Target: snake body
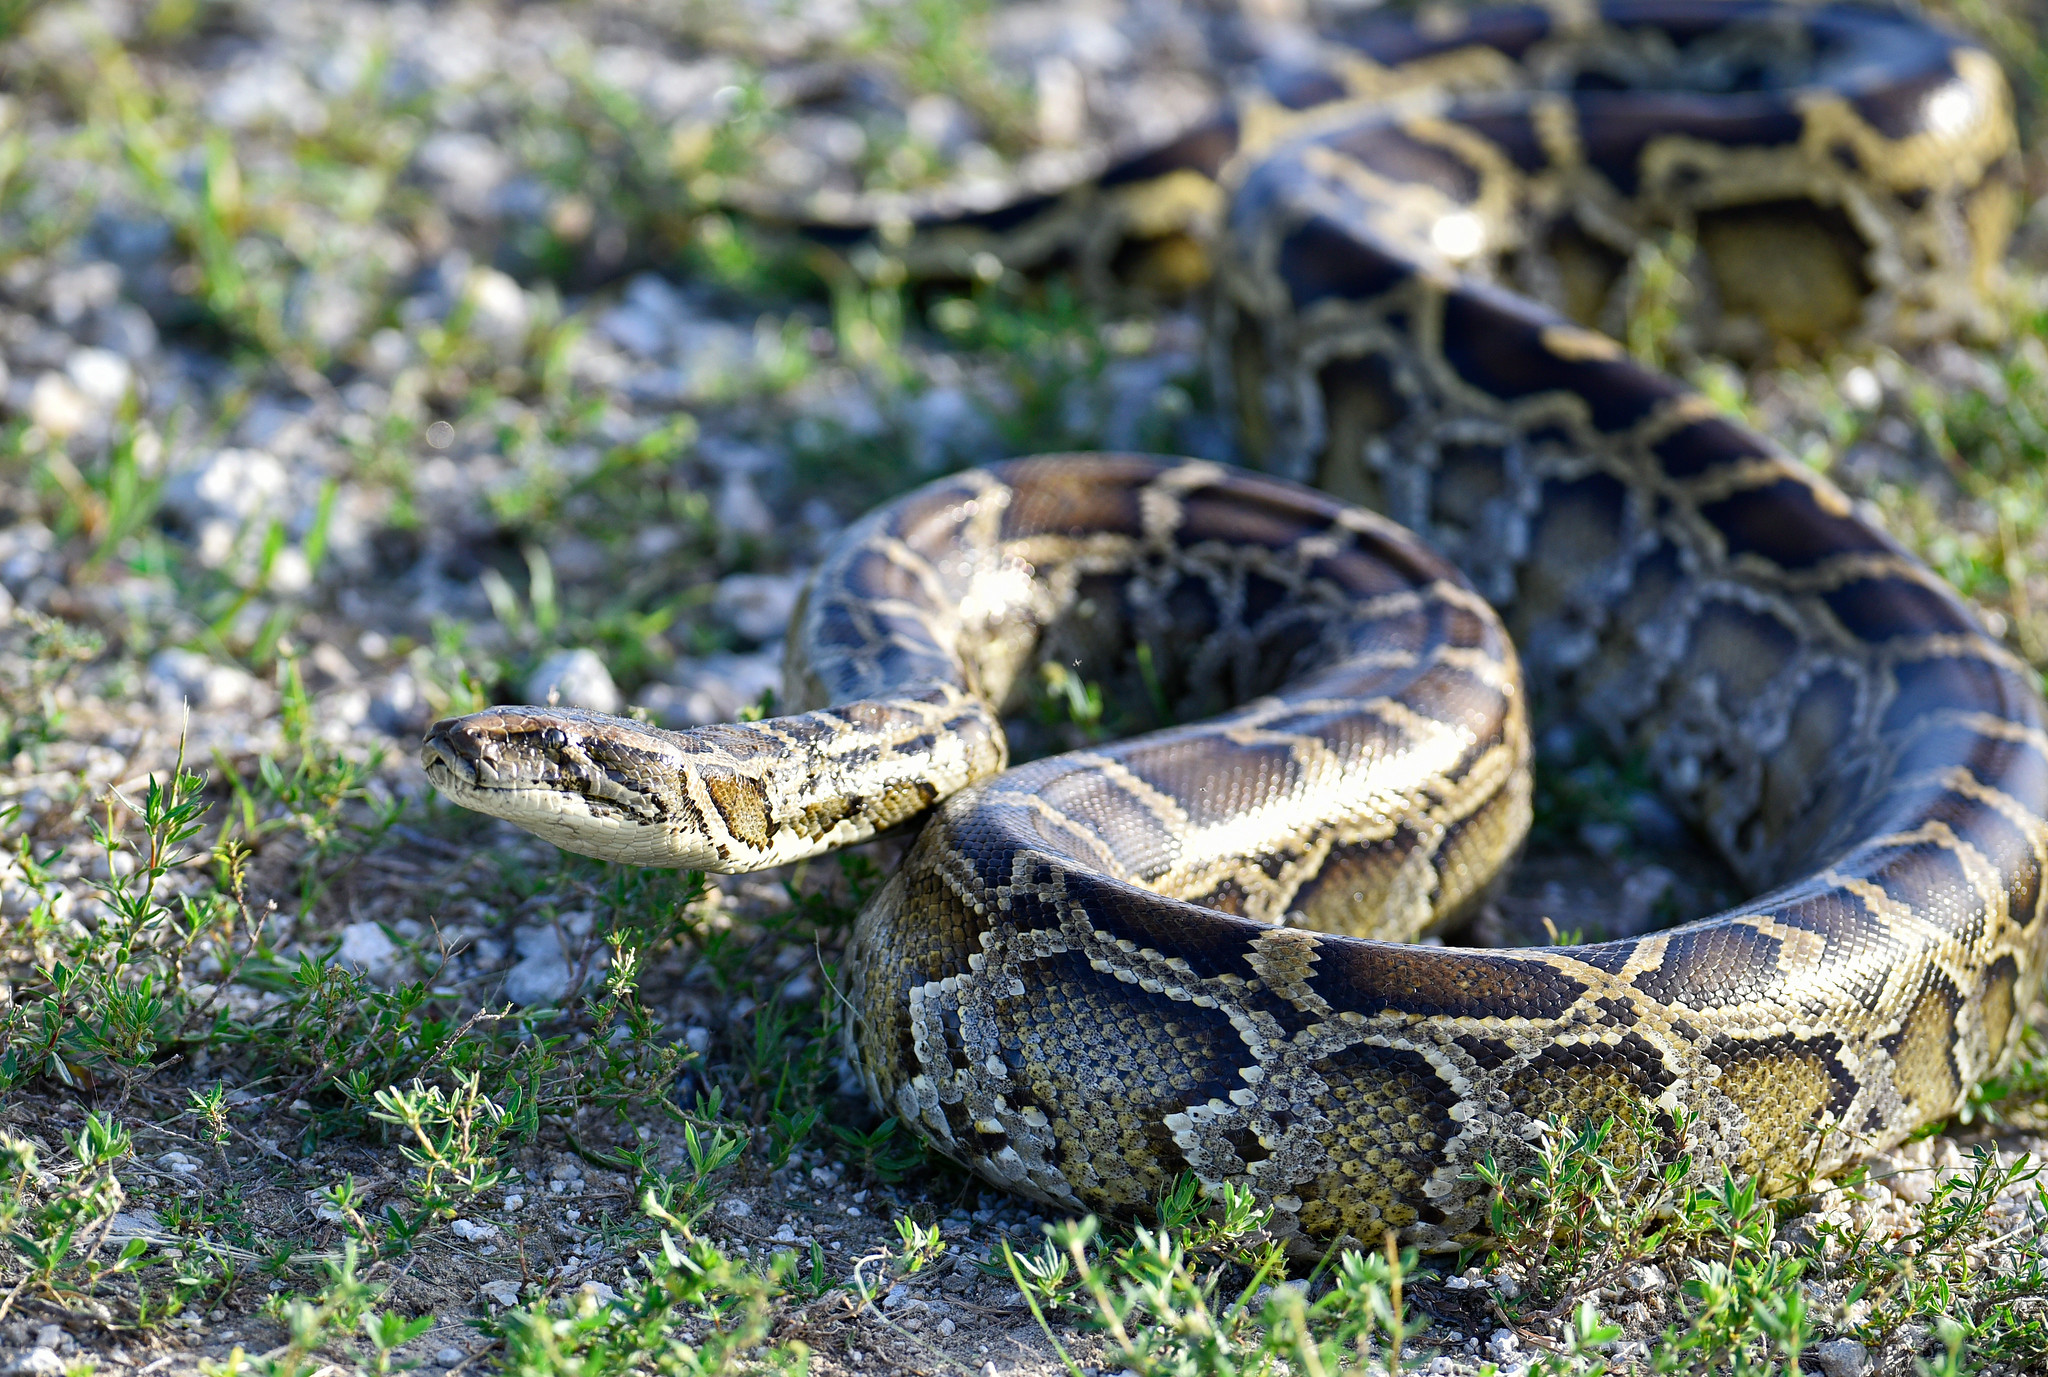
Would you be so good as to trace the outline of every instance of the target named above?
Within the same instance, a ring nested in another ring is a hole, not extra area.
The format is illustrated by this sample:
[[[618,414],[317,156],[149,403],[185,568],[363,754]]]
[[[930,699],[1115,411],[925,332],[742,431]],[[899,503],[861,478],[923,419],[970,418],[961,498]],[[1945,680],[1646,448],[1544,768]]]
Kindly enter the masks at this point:
[[[1517,1160],[1549,1121],[1685,1111],[1698,1170],[1728,1165],[1784,1190],[1956,1111],[1971,1085],[2004,1064],[2043,967],[2042,868],[2048,857],[2048,725],[2032,672],[1980,628],[1953,592],[1805,468],[1581,322],[1503,285],[1516,233],[1571,200],[1633,213],[1661,196],[1706,237],[1706,212],[1799,194],[1868,229],[1863,328],[1915,330],[1981,289],[2010,135],[2003,88],[1982,51],[1895,16],[1862,10],[1647,0],[1590,11],[1511,10],[1438,28],[1384,28],[1340,51],[1334,109],[1232,115],[1228,210],[1212,242],[1218,378],[1265,473],[1140,455],[1051,455],[945,477],[852,525],[822,565],[791,630],[787,717],[682,733],[552,708],[502,708],[435,726],[422,757],[437,788],[579,851],[647,863],[748,870],[847,844],[930,810],[901,868],[862,912],[847,959],[852,1047],[875,1102],[989,1180],[1064,1208],[1133,1212],[1182,1172],[1252,1187],[1281,1234],[1458,1248],[1486,1233],[1480,1159]],[[1663,790],[1758,895],[1727,912],[1630,940],[1517,951],[1419,945],[1482,898],[1528,830],[1530,717],[1576,717],[1645,759]],[[1006,771],[1003,722],[1047,663],[1122,687],[1176,725]],[[1600,90],[1590,71],[1719,71],[1720,94]],[[1196,170],[1183,142],[1149,155],[1154,192]],[[1579,88],[1501,95],[1507,68]],[[1465,91],[1404,105],[1397,86]],[[1377,83],[1394,107],[1348,101]]]

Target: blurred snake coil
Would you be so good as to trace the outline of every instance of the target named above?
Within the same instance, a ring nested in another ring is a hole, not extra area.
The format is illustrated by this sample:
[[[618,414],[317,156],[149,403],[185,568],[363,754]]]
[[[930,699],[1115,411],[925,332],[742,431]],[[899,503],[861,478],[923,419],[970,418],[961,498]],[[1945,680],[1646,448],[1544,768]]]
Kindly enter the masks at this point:
[[[436,725],[422,755],[437,788],[575,851],[623,861],[735,871],[787,863],[923,818],[905,862],[860,915],[846,967],[850,1043],[875,1103],[989,1181],[1068,1211],[1137,1212],[1181,1173],[1251,1187],[1283,1236],[1458,1248],[1488,1231],[1479,1160],[1523,1161],[1544,1124],[1631,1112],[1688,1117],[1696,1170],[1756,1172],[1782,1192],[1955,1112],[1974,1083],[2005,1065],[2042,974],[2048,742],[2036,678],[1926,569],[1799,463],[1595,330],[1628,284],[1629,245],[1665,226],[1691,236],[1710,272],[1699,317],[1723,347],[1981,331],[2014,204],[2011,98],[1984,50],[1888,10],[1696,0],[1630,0],[1364,21],[1262,79],[1217,119],[1066,190],[985,212],[929,211],[907,241],[932,264],[990,251],[1117,272],[1149,260],[1212,276],[1214,372],[1259,471],[1124,454],[1026,458],[940,479],[853,524],[820,568],[791,629],[786,696],[796,715],[678,733],[560,708],[505,707]],[[1513,858],[1530,824],[1531,718],[1584,724],[1646,761],[1661,789],[1757,896],[1725,912],[1630,940],[1512,951],[1412,944],[1465,918]],[[1051,663],[1152,699],[1177,726],[1008,769],[1004,726]]]

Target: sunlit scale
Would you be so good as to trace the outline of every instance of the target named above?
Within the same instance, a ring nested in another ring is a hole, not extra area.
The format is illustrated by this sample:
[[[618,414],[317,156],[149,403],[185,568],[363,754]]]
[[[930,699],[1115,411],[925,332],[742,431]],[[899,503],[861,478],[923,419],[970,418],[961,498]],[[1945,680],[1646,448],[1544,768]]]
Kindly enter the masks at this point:
[[[1430,230],[1430,243],[1437,251],[1454,260],[1468,259],[1478,254],[1485,245],[1485,226],[1479,216],[1471,212],[1461,211],[1446,215],[1435,221]]]

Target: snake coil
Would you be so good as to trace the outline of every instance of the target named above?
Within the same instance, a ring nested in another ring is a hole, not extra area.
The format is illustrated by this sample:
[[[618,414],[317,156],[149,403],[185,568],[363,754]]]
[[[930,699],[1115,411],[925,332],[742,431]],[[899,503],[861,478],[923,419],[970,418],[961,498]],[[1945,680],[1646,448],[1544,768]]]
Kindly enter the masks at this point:
[[[1823,481],[1594,329],[1628,286],[1627,247],[1661,223],[1700,245],[1714,290],[1702,316],[1731,348],[1766,337],[1914,336],[1975,325],[2011,215],[2011,125],[2004,83],[1982,50],[1888,11],[1719,0],[1624,0],[1365,25],[1282,68],[1218,119],[1066,193],[926,227],[934,260],[998,248],[1083,260],[1195,234],[1214,278],[1216,375],[1264,475],[1206,462],[1085,454],[1014,461],[941,479],[852,525],[820,568],[791,632],[787,717],[677,733],[567,710],[506,707],[435,726],[422,757],[437,788],[580,852],[645,863],[745,869],[791,861],[930,812],[902,867],[861,914],[848,961],[853,1050],[875,1101],[990,1181],[1068,1209],[1136,1210],[1181,1172],[1252,1187],[1284,1234],[1458,1248],[1486,1232],[1480,1158],[1516,1159],[1548,1119],[1686,1110],[1700,1168],[1728,1164],[1782,1190],[1955,1111],[1971,1085],[2004,1064],[2042,971],[2048,744],[2035,678],[1926,570]],[[1413,945],[1471,911],[1528,830],[1530,713],[1590,723],[1632,752],[1757,895],[1727,912],[1629,940],[1518,951]],[[1003,724],[1047,662],[1125,687],[1179,725],[1007,770]]]

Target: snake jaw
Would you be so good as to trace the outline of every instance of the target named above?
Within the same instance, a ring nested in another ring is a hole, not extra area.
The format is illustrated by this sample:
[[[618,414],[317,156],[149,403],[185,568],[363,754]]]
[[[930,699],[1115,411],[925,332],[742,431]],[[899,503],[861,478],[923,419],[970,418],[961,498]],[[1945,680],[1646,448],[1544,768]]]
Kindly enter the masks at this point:
[[[681,738],[632,720],[562,708],[502,707],[434,723],[422,743],[419,758],[431,784],[454,802],[475,811],[506,819],[560,846],[584,854],[662,866],[723,867],[715,843],[690,826],[671,798],[691,763]]]

